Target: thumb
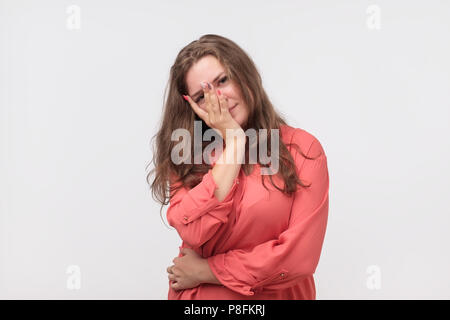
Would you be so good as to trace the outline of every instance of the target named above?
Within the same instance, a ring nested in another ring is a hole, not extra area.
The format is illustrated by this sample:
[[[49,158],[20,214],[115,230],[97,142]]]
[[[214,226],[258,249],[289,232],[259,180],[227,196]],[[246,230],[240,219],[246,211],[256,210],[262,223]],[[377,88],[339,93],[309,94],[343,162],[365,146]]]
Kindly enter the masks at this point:
[[[186,255],[198,255],[196,251],[190,248],[182,248],[180,252],[181,252],[183,256]]]
[[[191,253],[189,251],[192,249],[186,248],[182,248],[180,251],[182,255],[185,255]]]

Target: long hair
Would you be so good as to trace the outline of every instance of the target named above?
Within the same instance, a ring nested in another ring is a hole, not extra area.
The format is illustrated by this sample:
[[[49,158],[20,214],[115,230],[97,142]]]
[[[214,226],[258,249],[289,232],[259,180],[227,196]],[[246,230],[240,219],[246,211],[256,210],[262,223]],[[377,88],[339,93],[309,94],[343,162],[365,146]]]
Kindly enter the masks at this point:
[[[283,117],[276,112],[263,87],[261,77],[252,59],[236,43],[222,36],[211,34],[207,34],[190,43],[179,52],[170,70],[170,77],[164,95],[169,91],[163,107],[163,114],[160,124],[159,130],[152,139],[156,138],[156,145],[153,143],[153,156],[152,161],[154,168],[147,174],[147,183],[150,183],[150,176],[154,173],[154,179],[151,183],[152,197],[164,206],[170,203],[171,196],[180,188],[184,187],[190,189],[200,183],[204,174],[211,168],[211,164],[188,164],[184,163],[174,164],[171,160],[171,153],[173,148],[178,142],[171,140],[172,132],[177,129],[182,128],[188,130],[192,139],[194,135],[194,121],[202,121],[202,127],[204,131],[209,128],[186,103],[182,96],[187,93],[187,87],[185,79],[188,70],[201,58],[208,55],[214,56],[222,65],[230,80],[235,82],[241,90],[243,99],[249,108],[249,114],[246,127],[257,130],[262,129],[267,129],[267,153],[270,154],[271,138],[271,130],[287,124]],[[284,187],[279,187],[274,183],[272,175],[268,175],[273,186],[282,192],[290,196],[297,190],[297,185],[308,187],[298,177],[295,164],[287,146],[293,146],[306,158],[311,159],[304,154],[298,145],[292,143],[284,144],[280,136],[279,143],[279,169],[277,174],[284,180]],[[246,175],[250,174],[254,166],[246,161],[242,165],[243,170]],[[262,183],[267,190],[264,180],[265,175],[261,175]],[[258,158],[257,163],[262,167],[269,166],[261,163]],[[248,148],[246,148],[246,159],[248,159]],[[203,149],[208,144],[203,141]],[[192,145],[191,154],[194,154]]]

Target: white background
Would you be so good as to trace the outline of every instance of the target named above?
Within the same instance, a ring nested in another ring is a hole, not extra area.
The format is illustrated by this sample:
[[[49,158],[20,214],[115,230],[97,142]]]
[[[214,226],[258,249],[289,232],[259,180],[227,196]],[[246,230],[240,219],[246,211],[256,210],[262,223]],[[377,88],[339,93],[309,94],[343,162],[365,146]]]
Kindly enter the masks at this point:
[[[243,48],[254,60],[263,78],[263,84],[277,109],[295,127],[300,127],[316,136],[325,148],[330,174],[330,205],[328,226],[321,258],[315,275],[318,299],[450,299],[450,234],[449,230],[450,152],[450,1],[202,1],[49,1],[2,0],[1,5],[1,70],[1,131],[0,299],[166,299],[168,287],[166,268],[177,254],[181,242],[176,231],[165,226],[145,180],[152,153],[150,140],[157,130],[170,67],[180,49],[203,34],[214,33],[230,38]],[[67,284],[72,274],[66,273],[71,265],[80,267],[80,289],[71,289]],[[79,29],[69,28],[67,23],[73,15],[67,10],[72,4],[81,9]]]

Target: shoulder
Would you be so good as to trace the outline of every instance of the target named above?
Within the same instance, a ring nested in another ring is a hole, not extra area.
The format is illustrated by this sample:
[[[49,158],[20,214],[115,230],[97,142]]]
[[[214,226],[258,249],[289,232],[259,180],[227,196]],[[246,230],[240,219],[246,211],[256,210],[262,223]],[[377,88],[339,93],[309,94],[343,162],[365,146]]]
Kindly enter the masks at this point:
[[[294,144],[298,146],[303,153],[310,157],[315,158],[321,156],[326,156],[322,144],[317,137],[313,134],[301,128],[297,128],[286,125],[280,126],[281,137],[282,141],[286,144]],[[293,156],[295,156],[298,152],[296,148],[291,146],[287,146]]]

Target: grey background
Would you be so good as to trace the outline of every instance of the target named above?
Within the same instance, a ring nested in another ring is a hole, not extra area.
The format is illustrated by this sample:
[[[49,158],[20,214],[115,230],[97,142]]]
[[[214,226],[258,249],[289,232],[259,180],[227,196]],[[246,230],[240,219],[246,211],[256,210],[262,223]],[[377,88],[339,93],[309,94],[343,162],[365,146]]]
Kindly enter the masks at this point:
[[[166,299],[168,287],[166,269],[178,252],[180,240],[176,231],[164,225],[145,179],[145,168],[151,158],[150,138],[156,133],[170,68],[180,48],[204,34],[215,33],[228,37],[237,43],[253,58],[261,73],[265,87],[275,106],[295,126],[310,132],[320,140],[327,154],[330,176],[330,206],[328,226],[321,258],[315,274],[318,299],[450,299],[449,171],[450,69],[450,1],[238,1],[216,2],[178,1],[42,1],[4,0],[0,2],[1,40],[1,123],[0,299]],[[70,4],[81,8],[80,30],[67,28]],[[79,290],[68,287],[68,269],[73,264],[81,270]],[[379,29],[371,28],[373,13],[368,9],[372,4],[380,9]],[[378,287],[367,285],[374,276],[371,268],[375,268]]]

